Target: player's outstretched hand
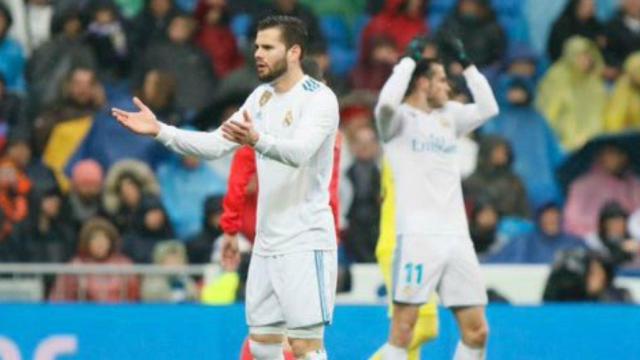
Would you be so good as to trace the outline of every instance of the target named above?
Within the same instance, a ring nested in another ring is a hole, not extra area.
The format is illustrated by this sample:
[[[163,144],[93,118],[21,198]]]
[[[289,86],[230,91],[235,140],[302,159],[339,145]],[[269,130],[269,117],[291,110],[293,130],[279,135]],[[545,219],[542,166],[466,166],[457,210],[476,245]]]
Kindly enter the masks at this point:
[[[232,272],[237,270],[239,266],[240,262],[240,255],[239,251],[237,235],[225,234],[223,236],[221,263],[221,264],[224,271]]]
[[[223,137],[228,140],[243,145],[255,146],[259,138],[259,133],[255,130],[253,122],[248,112],[245,110],[243,113],[243,120],[239,121],[234,119],[227,120],[222,124],[221,129]]]
[[[151,110],[138,98],[134,96],[133,101],[139,111],[137,112],[129,112],[116,108],[112,108],[112,114],[118,121],[121,124],[133,132],[137,134],[151,136],[156,136],[160,130],[160,124]]]
[[[472,64],[465,50],[464,46],[462,42],[459,38],[452,36],[446,36],[442,41],[440,46],[443,52],[451,57],[465,68],[466,68]]]

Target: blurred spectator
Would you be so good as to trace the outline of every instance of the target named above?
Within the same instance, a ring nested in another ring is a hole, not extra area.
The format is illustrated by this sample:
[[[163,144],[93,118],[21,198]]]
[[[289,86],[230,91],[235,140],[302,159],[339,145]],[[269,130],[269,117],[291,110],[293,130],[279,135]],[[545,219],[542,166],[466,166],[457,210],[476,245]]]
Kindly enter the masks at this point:
[[[581,176],[570,185],[565,211],[566,228],[568,232],[580,236],[584,236],[598,229],[598,215],[602,206],[609,201],[617,201],[628,212],[640,207],[640,180],[629,168],[629,157],[621,148],[611,145],[601,149],[590,171]]]
[[[182,109],[178,108],[176,104],[177,83],[175,78],[172,74],[158,70],[152,69],[145,74],[143,83],[136,93],[139,98],[153,111],[157,118],[166,123],[171,125],[178,126],[183,122],[184,115]]]
[[[380,147],[374,130],[367,126],[356,131],[351,145],[354,161],[347,171],[346,178],[353,190],[353,198],[348,207],[347,216],[348,225],[344,235],[344,244],[347,255],[351,261],[361,263],[372,263],[376,261],[375,254],[375,249],[379,233],[380,213],[380,196],[381,174],[378,162],[380,153]]]
[[[8,33],[13,23],[13,18],[7,6],[0,2],[0,73],[5,79],[7,88],[14,91],[25,92],[25,81],[24,77],[25,59],[21,45],[16,41],[8,37]]]
[[[144,7],[147,2],[146,0],[114,0],[115,3],[119,8],[124,17],[128,19],[131,19],[135,17],[140,14]]]
[[[83,117],[91,117],[104,105],[106,101],[104,89],[98,80],[94,71],[88,68],[77,68],[69,72],[62,88],[61,94],[58,100],[39,116],[34,120],[33,129],[33,148],[36,156],[41,155],[47,145],[51,132],[58,123],[77,119]]]
[[[167,302],[176,303],[196,300],[198,296],[195,282],[187,275],[176,274],[174,275],[150,275],[146,276],[142,279],[141,290],[141,297],[143,301],[152,302]],[[176,270],[178,273],[187,263],[187,256],[184,244],[178,241],[173,240],[158,242],[153,249],[153,264]]]
[[[561,207],[556,203],[551,202],[543,205],[536,211],[536,226],[535,231],[512,239],[496,252],[486,259],[485,262],[502,263],[530,263],[549,264],[554,260],[555,254],[559,251],[568,249],[585,247],[584,240],[563,232]]]
[[[308,36],[307,47],[314,47],[324,45],[325,42],[321,28],[317,17],[310,8],[309,9],[306,5],[300,4],[298,0],[269,0],[270,4],[265,7],[262,7],[262,9],[255,18],[256,22],[270,15],[285,15],[297,17],[306,25]],[[252,29],[256,29],[256,24],[252,25]]]
[[[25,139],[30,135],[30,126],[25,116],[25,105],[22,98],[8,90],[4,78],[2,74],[0,74],[0,149],[3,149],[9,139],[9,136],[13,135]]]
[[[332,60],[327,48],[325,45],[312,48],[307,48],[305,51],[305,57],[303,63],[308,60],[307,64],[315,63],[318,67],[318,71],[322,76],[325,82],[334,92],[339,98],[348,92],[348,83],[344,76],[338,76],[331,73]]]
[[[540,60],[538,56],[532,48],[526,45],[520,44],[512,44],[509,48],[506,55],[503,71],[503,77],[518,77],[535,83],[538,79],[538,68]]]
[[[601,77],[603,62],[602,56],[594,43],[586,38],[576,36],[569,39],[565,43],[562,57],[552,65],[541,81],[538,90],[537,107],[550,122],[564,148],[569,151],[577,149],[592,137],[602,132],[604,109],[607,99],[607,94],[604,81]]]
[[[640,207],[639,207],[629,216],[628,223],[628,231],[631,237],[637,240],[640,240]]]
[[[640,0],[621,0],[621,8],[619,12],[606,26],[606,34],[607,42],[604,54],[608,65],[612,66],[619,69],[621,68],[625,60],[632,52],[640,50]]]
[[[604,36],[604,27],[596,17],[595,0],[570,0],[559,17],[553,24],[547,44],[547,49],[550,60],[554,62],[560,58],[564,44],[571,36],[578,35],[587,38],[595,42],[602,48],[605,44],[606,40]]]
[[[386,0],[383,11],[373,16],[362,32],[360,55],[360,61],[374,53],[372,47],[376,44],[374,39],[381,38],[387,38],[392,41],[394,48],[403,53],[407,46],[415,36],[427,34],[428,30],[425,19],[426,7],[427,5],[425,0]]]
[[[134,216],[133,230],[123,235],[124,239],[124,252],[129,256],[137,263],[150,263],[152,260],[153,247],[159,242],[165,240],[170,240],[174,238],[174,233],[168,219],[167,213],[159,198],[154,197],[144,198],[140,208]]]
[[[50,0],[26,0],[22,1],[12,1],[13,8],[16,19],[12,30],[17,42],[18,40],[28,57],[34,50],[50,38],[51,34],[51,25],[54,13],[54,6]]]
[[[147,46],[157,41],[167,40],[167,31],[171,21],[178,13],[173,0],[145,0],[144,10],[133,20],[132,41],[134,52],[134,56],[138,56],[143,53]]]
[[[490,252],[494,246],[498,246],[498,226],[501,216],[498,210],[489,198],[479,198],[473,203],[470,216],[469,229],[472,242],[475,250],[478,255],[483,255]]]
[[[438,38],[443,39],[450,36],[455,36],[460,38],[464,44],[470,59],[473,63],[482,68],[497,64],[502,58],[505,53],[507,46],[507,40],[489,0],[459,0],[454,11],[443,23],[439,29],[438,34]]]
[[[121,19],[119,11],[116,5],[109,0],[100,0],[95,3],[91,10],[91,21],[88,26],[87,33],[87,42],[92,48],[97,58],[99,69],[103,77],[108,79],[113,78],[118,79],[123,77],[128,73],[130,59],[129,38],[125,26],[125,22]]]
[[[242,105],[247,96],[261,83],[257,75],[254,50],[255,33],[249,32],[249,38],[245,46],[240,48],[245,61],[243,66],[233,71],[220,81],[216,92],[215,101],[226,101],[235,97],[242,97],[239,104]]]
[[[215,77],[210,60],[205,53],[191,42],[195,29],[195,21],[187,15],[182,14],[174,17],[171,21],[167,30],[168,40],[154,43],[148,47],[140,61],[138,72],[135,80],[138,84],[142,82],[142,77],[151,69],[157,69],[171,74],[177,81],[176,103],[178,107],[192,111],[200,110],[212,100],[215,89]]]
[[[228,190],[224,198],[224,212],[220,220],[220,225],[224,233],[231,235],[241,234],[253,244],[255,236],[257,201],[258,197],[258,186],[255,159],[255,152],[253,148],[249,147],[240,147],[234,155],[228,180]]]
[[[391,74],[393,67],[397,62],[400,55],[394,41],[388,38],[382,37],[378,38],[369,38],[370,44],[364,46],[371,51],[360,57],[358,63],[349,76],[350,87],[355,90],[368,90],[377,93]]]
[[[15,162],[6,156],[0,160],[0,209],[3,219],[0,229],[0,240],[6,239],[11,233],[15,224],[26,219],[29,213],[29,205],[28,198],[32,185],[30,180]]]
[[[75,164],[72,170],[71,181],[71,187],[69,195],[70,217],[76,227],[79,228],[88,220],[103,213],[101,202],[101,197],[103,186],[103,170],[99,163],[91,159],[86,159]]]
[[[463,188],[468,201],[472,203],[484,198],[494,205],[498,213],[502,216],[509,216],[527,218],[530,214],[525,188],[520,178],[513,172],[512,165],[514,161],[511,147],[506,139],[493,135],[486,135],[480,141],[477,167],[473,174],[463,182]]]
[[[629,56],[625,62],[624,67],[624,72],[620,78],[616,81],[613,91],[606,109],[605,118],[605,127],[607,131],[617,132],[627,130],[633,128],[640,129],[640,50]]]
[[[238,48],[234,35],[229,26],[231,15],[227,6],[227,0],[199,0],[195,13],[195,18],[198,23],[199,27],[195,40],[199,47],[203,49],[208,55],[212,62],[213,67],[217,76],[221,78],[243,65],[243,58]]]
[[[531,82],[522,78],[507,76],[503,76],[498,86],[497,95],[501,110],[498,116],[485,124],[481,130],[483,134],[493,134],[503,137],[509,142],[514,154],[513,171],[521,178],[525,185],[529,202],[534,208],[548,201],[561,199],[560,189],[555,177],[555,170],[561,164],[565,157],[558,141],[546,120],[531,106],[534,94]]]
[[[614,201],[606,203],[600,211],[597,231],[585,237],[588,246],[594,251],[611,260],[613,264],[617,266],[632,261],[640,256],[640,240],[631,239],[627,229],[628,212],[621,205]]]
[[[69,11],[56,16],[52,23],[52,38],[36,49],[29,60],[26,74],[29,85],[29,114],[30,118],[37,116],[43,106],[47,106],[56,101],[59,96],[60,89],[73,69],[96,69],[96,59],[90,47],[86,44],[84,36],[84,27],[80,13]]]
[[[629,303],[633,301],[628,290],[614,286],[615,269],[607,260],[596,254],[588,252],[583,249],[563,251],[554,263],[544,291],[543,300],[554,302],[566,302],[585,301],[607,303]]]
[[[197,158],[189,156],[173,156],[158,166],[157,175],[160,184],[162,200],[168,211],[169,218],[176,233],[176,236],[182,239],[200,231],[203,221],[201,209],[208,195],[223,195],[226,190],[226,180]]]
[[[105,188],[103,194],[103,205],[105,210],[116,226],[122,234],[126,234],[134,230],[134,225],[135,217],[141,209],[141,205],[146,198],[159,196],[160,192],[160,187],[152,171],[147,164],[137,160],[128,159],[117,162],[110,168],[105,180]]]
[[[86,275],[59,275],[56,279],[50,298],[53,301],[79,301],[108,302],[135,301],[139,299],[139,281],[137,277],[130,275],[104,275],[88,274]],[[132,265],[131,260],[120,252],[120,236],[116,228],[104,218],[94,218],[87,221],[83,226],[78,237],[78,251],[76,255],[71,261],[71,265],[97,264],[104,265],[111,265],[120,267]]]
[[[221,219],[223,213],[222,200],[222,196],[209,196],[205,201],[203,207],[203,215],[202,228],[199,233],[186,239],[186,245],[189,263],[194,264],[203,264],[211,262],[211,257],[213,253],[214,244],[222,234]]]
[[[57,187],[53,187],[42,194],[31,197],[30,211],[28,217],[14,227],[10,242],[14,244],[16,260],[22,262],[45,263],[59,263],[68,262],[74,254],[76,247],[76,231],[70,219],[63,195]]]

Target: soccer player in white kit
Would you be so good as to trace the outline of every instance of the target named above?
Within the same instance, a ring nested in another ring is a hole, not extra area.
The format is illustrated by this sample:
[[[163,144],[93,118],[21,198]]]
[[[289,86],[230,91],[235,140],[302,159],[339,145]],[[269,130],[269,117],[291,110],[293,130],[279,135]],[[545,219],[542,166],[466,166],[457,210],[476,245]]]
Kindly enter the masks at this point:
[[[212,159],[225,155],[243,144],[255,148],[259,187],[256,234],[246,288],[246,317],[250,332],[250,348],[255,360],[283,359],[282,342],[286,333],[296,359],[328,359],[323,344],[324,326],[331,322],[336,289],[337,256],[334,223],[329,204],[329,188],[333,159],[333,149],[339,120],[338,103],[335,95],[327,86],[303,74],[300,64],[307,35],[305,25],[297,18],[285,16],[270,16],[259,22],[255,45],[255,56],[258,75],[263,83],[255,89],[238,112],[213,132],[184,131],[159,122],[151,111],[135,97],[134,102],[141,111],[133,113],[113,108],[113,115],[126,127],[137,133],[152,136],[177,153]],[[237,244],[229,238],[223,246],[224,258],[228,260],[237,258]]]
[[[398,63],[381,91],[375,110],[376,122],[386,156],[389,161],[396,184],[396,211],[397,235],[391,295],[395,304],[391,322],[390,336],[383,350],[383,359],[405,360],[420,306],[428,301],[431,294],[436,290],[442,303],[453,311],[462,335],[453,358],[461,360],[484,359],[488,327],[484,309],[487,302],[486,291],[469,233],[462,195],[460,172],[456,156],[456,138],[472,131],[498,113],[498,106],[487,80],[468,60],[459,40],[450,40],[445,47],[464,68],[464,76],[475,103],[466,105],[448,100],[450,89],[443,65],[437,61],[406,57]]]

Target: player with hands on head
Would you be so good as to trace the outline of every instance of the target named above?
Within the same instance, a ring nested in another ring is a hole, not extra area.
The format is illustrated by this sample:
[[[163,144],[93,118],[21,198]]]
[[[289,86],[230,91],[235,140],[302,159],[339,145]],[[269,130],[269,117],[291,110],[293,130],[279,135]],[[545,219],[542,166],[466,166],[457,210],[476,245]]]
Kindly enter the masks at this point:
[[[488,326],[484,308],[487,302],[486,290],[469,232],[462,195],[460,170],[457,162],[456,145],[457,138],[468,134],[499,113],[498,106],[488,81],[469,60],[460,40],[451,37],[440,45],[440,51],[465,67],[463,73],[475,103],[463,104],[449,100],[450,88],[443,65],[437,60],[420,58],[416,63],[415,55],[404,57],[395,67],[392,74],[381,90],[375,110],[376,124],[395,186],[395,235],[397,239],[393,257],[393,273],[390,293],[394,305],[388,342],[381,351],[383,360],[406,360],[420,309],[436,292],[445,307],[452,310],[459,326],[461,337],[455,352],[454,360],[485,360]]]

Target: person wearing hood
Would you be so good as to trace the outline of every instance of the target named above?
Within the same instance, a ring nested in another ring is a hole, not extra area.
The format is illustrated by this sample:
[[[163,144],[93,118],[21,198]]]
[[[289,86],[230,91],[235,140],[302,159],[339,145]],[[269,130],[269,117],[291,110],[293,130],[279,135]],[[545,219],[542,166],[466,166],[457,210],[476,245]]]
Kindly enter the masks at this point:
[[[547,44],[547,50],[550,60],[554,62],[560,58],[562,54],[562,48],[566,40],[575,35],[583,36],[597,43],[602,47],[606,42],[603,24],[597,19],[596,15],[595,0],[572,0],[568,2],[563,11],[553,24]]]
[[[592,137],[602,132],[604,128],[602,119],[607,98],[607,93],[605,83],[601,76],[604,63],[600,52],[591,40],[578,36],[574,36],[567,40],[564,45],[562,57],[553,64],[539,84],[537,100],[536,104],[539,111],[548,119],[564,148],[569,151],[575,150],[583,145]]]
[[[438,31],[437,38],[442,39],[452,36],[457,37],[464,43],[471,61],[480,68],[485,68],[496,65],[501,60],[507,49],[507,39],[489,0],[459,0],[453,13],[443,22]]]
[[[167,30],[172,19],[178,14],[178,10],[175,5],[173,0],[145,0],[144,7],[141,13],[136,16],[133,21],[132,40],[133,50],[136,52],[143,52],[152,42],[167,40]]]
[[[536,212],[536,229],[532,232],[512,239],[496,252],[485,259],[484,262],[495,263],[519,263],[542,264],[551,264],[553,261],[557,252],[575,248],[585,248],[584,240],[564,232],[562,225],[562,210],[559,204],[554,202],[549,202],[539,207]]]
[[[205,201],[203,207],[202,228],[198,234],[189,237],[185,240],[188,257],[190,264],[203,264],[210,263],[215,243],[223,233],[221,226],[221,219],[223,211],[222,202],[222,196],[211,195]]]
[[[178,107],[176,103],[177,89],[177,80],[171,73],[158,69],[150,69],[144,76],[143,84],[136,90],[136,96],[146,103],[153,112],[160,118],[172,125],[177,126],[181,125],[185,119],[184,111]]]
[[[606,26],[605,32],[607,41],[604,53],[608,65],[619,69],[630,54],[636,51],[640,51],[640,0],[622,0],[620,3],[620,10]]]
[[[110,303],[126,301],[131,302],[139,299],[139,281],[136,276],[128,275],[110,275],[84,274],[82,275],[59,275],[56,279],[53,289],[50,295],[50,300],[55,302],[70,301],[106,302]],[[76,256],[71,260],[70,265],[109,265],[123,267],[132,265],[131,260],[120,252],[120,236],[116,228],[107,219],[97,217],[89,220],[84,224],[78,236],[78,250]]]
[[[124,239],[124,253],[128,255],[136,263],[151,263],[154,246],[159,242],[165,240],[170,240],[174,238],[174,233],[172,228],[166,211],[159,198],[149,196],[144,199],[139,209],[134,216],[133,230],[123,235]]]
[[[614,282],[616,267],[606,258],[596,253],[590,252],[584,249],[574,249],[561,252],[554,262],[544,290],[543,302],[575,302],[579,301],[603,303],[633,303],[632,297],[628,289],[614,286]]]
[[[521,44],[511,44],[506,54],[505,63],[502,70],[502,74],[498,78],[497,82],[499,84],[504,81],[504,78],[520,78],[534,84],[539,80],[540,72],[540,59],[534,49],[527,45]]]
[[[497,211],[503,216],[508,216],[528,218],[529,214],[529,207],[525,188],[519,176],[513,172],[512,165],[514,160],[512,149],[507,140],[496,135],[486,135],[480,141],[478,164],[473,174],[463,182],[463,189],[466,197],[472,204],[481,199],[485,198],[495,205]]]
[[[640,130],[640,51],[637,51],[628,57],[624,64],[624,71],[621,77],[619,77],[614,86],[613,91],[606,108],[605,115],[605,130],[612,132],[619,132],[632,129]]]
[[[61,263],[68,262],[73,255],[76,248],[75,229],[68,215],[64,197],[57,187],[52,187],[45,192],[32,197],[31,209],[28,217],[14,226],[10,241],[14,244],[16,260],[20,262],[47,263]]]
[[[197,288],[193,279],[186,275],[175,274],[177,275],[150,275],[143,277],[141,285],[141,300],[148,302],[162,302],[179,303],[189,301],[195,301],[198,297]],[[153,249],[153,263],[156,265],[169,268],[178,269],[187,265],[187,256],[185,246],[180,241],[172,240],[158,242]]]
[[[380,90],[391,73],[394,65],[396,64],[401,54],[398,49],[393,40],[384,36],[379,37],[371,37],[366,40],[372,43],[363,46],[371,51],[360,58],[359,62],[349,75],[349,84],[352,89],[357,90],[364,90],[376,93]]]
[[[137,160],[127,159],[119,161],[112,166],[106,176],[102,202],[105,210],[121,233],[125,234],[131,232],[134,228],[135,215],[140,211],[143,202],[145,198],[159,196],[160,192],[160,187],[154,174],[147,164]]]
[[[529,202],[534,208],[546,202],[554,200],[561,200],[562,196],[555,175],[556,168],[563,162],[565,155],[556,137],[545,118],[531,106],[534,94],[532,83],[525,78],[506,76],[499,81],[497,93],[501,111],[499,115],[481,128],[482,134],[489,134],[503,137],[508,141],[513,151],[514,159],[513,170],[525,184]]]
[[[403,52],[413,38],[419,35],[424,35],[428,33],[428,28],[425,20],[426,6],[426,0],[386,0],[383,9],[371,19],[362,32],[360,58],[368,57],[373,51],[373,47],[375,43],[374,39],[383,37],[388,38],[392,41],[394,46],[399,52]]]
[[[199,30],[196,35],[195,40],[197,45],[208,54],[212,62],[212,65],[217,76],[223,78],[232,71],[242,66],[244,60],[238,48],[235,37],[230,27],[230,20],[231,16],[227,4],[227,0],[199,0],[195,12],[195,18],[199,26]]]
[[[501,219],[501,215],[496,207],[490,199],[485,197],[482,197],[474,201],[470,216],[469,225],[469,230],[476,254],[482,259],[483,256],[491,252],[492,249],[499,244],[498,237],[498,226]]]
[[[141,84],[144,76],[150,69],[160,69],[169,73],[176,79],[177,88],[176,97],[176,105],[186,111],[198,111],[211,102],[215,93],[216,77],[211,65],[211,61],[205,53],[193,43],[192,39],[196,29],[196,22],[192,17],[186,14],[179,14],[172,18],[167,29],[167,40],[160,40],[147,47],[144,54],[140,57],[134,77],[134,84]]]
[[[167,209],[170,220],[177,237],[182,239],[200,232],[203,221],[201,209],[208,195],[223,195],[226,191],[226,180],[206,164],[195,157],[172,155],[170,159],[158,165],[157,175],[161,190],[161,198]]]
[[[0,60],[0,74],[4,76],[8,88],[13,91],[22,92],[26,91],[26,85],[24,76],[25,58],[21,45],[13,39],[8,37],[8,33],[13,23],[13,19],[8,7],[0,2]]]
[[[640,180],[629,168],[629,158],[627,153],[622,149],[613,145],[609,145],[602,148],[596,156],[596,159],[590,171],[580,177],[570,184],[565,209],[565,224],[567,232],[580,236],[586,236],[598,229],[598,215],[601,209],[607,202],[615,200],[628,212],[640,207]]]
[[[97,62],[91,47],[87,45],[84,31],[85,27],[81,14],[73,10],[69,10],[62,13],[55,14],[51,24],[52,38],[35,49],[28,63],[26,71],[27,80],[30,84],[29,91],[29,117],[34,118],[40,114],[41,109],[54,103],[59,99],[60,90],[68,79],[68,75],[75,69],[88,69],[92,71],[97,68]]]
[[[618,266],[636,260],[640,258],[640,240],[632,239],[627,229],[627,225],[629,214],[619,203],[612,201],[606,203],[601,209],[598,218],[598,226],[597,231],[586,236],[586,242],[589,248],[603,256],[608,258],[616,266]]]

